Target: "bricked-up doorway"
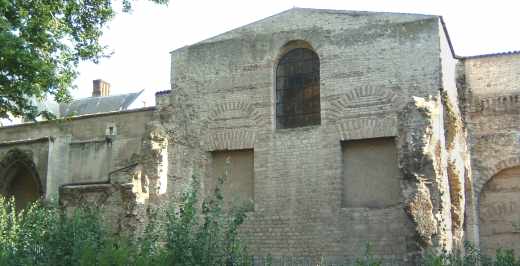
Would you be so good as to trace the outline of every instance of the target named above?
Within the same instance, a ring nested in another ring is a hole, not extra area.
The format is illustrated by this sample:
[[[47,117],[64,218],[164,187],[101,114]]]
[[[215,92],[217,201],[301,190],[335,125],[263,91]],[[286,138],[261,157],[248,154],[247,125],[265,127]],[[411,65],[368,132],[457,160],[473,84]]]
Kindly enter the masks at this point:
[[[488,181],[484,186],[480,194],[479,216],[480,226],[480,245],[483,253],[489,255],[495,255],[496,249],[501,248],[514,249],[516,255],[520,253],[520,166],[502,170]]]
[[[43,193],[41,188],[41,184],[33,162],[25,153],[17,150],[14,150],[9,152],[0,163],[0,184],[0,194],[5,197],[14,197],[16,204],[16,208],[19,210],[24,208],[42,197]]]

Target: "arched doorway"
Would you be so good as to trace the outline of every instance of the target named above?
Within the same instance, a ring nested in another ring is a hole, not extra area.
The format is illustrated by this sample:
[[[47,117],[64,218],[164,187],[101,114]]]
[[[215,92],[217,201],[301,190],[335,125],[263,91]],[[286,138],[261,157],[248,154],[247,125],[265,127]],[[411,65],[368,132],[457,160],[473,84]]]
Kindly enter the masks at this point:
[[[516,254],[520,254],[520,166],[504,169],[491,178],[484,186],[480,194],[480,210],[479,214],[480,228],[480,245],[483,253],[489,255],[494,255],[498,248],[514,249]]]
[[[33,202],[39,199],[43,195],[39,178],[33,162],[27,154],[19,150],[10,150],[0,163],[1,168],[0,171],[0,194],[5,197],[14,197],[16,204],[16,208],[19,210],[24,208]]]

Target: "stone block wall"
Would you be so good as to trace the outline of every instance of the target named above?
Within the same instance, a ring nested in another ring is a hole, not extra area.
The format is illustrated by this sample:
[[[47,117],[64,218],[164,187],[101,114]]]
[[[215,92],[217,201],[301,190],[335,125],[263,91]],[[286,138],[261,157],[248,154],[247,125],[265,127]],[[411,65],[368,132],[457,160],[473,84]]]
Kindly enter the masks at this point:
[[[136,235],[142,231],[147,221],[147,210],[161,207],[168,189],[168,135],[153,121],[159,121],[153,108],[145,109],[83,116],[62,120],[25,124],[0,128],[0,194],[7,195],[13,191],[21,195],[29,193],[32,189],[20,189],[16,186],[20,183],[12,180],[24,177],[12,172],[21,167],[24,173],[32,174],[40,184],[36,187],[41,197],[49,199],[59,196],[60,203],[68,212],[79,206],[86,206],[98,208],[112,233]],[[17,169],[11,165],[22,162]]]
[[[18,149],[30,153],[43,187],[45,197],[57,197],[59,185],[70,183],[93,182],[106,182],[110,172],[129,165],[135,162],[135,156],[141,153],[142,140],[145,133],[145,123],[151,120],[153,109],[130,111],[110,114],[90,115],[75,118],[45,122],[33,123],[4,127],[0,129],[0,161],[3,155],[13,149]]]

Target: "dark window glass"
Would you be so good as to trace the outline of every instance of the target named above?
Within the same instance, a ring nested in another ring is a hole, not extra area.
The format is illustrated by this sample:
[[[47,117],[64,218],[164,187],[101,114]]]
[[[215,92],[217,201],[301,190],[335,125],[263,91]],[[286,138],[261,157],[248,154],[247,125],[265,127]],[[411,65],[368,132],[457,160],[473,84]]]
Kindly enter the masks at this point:
[[[320,112],[320,108],[319,59],[316,53],[311,50],[302,48],[292,50],[281,58],[277,67],[276,88],[276,114],[277,128],[290,128],[311,125],[317,125],[321,123]]]

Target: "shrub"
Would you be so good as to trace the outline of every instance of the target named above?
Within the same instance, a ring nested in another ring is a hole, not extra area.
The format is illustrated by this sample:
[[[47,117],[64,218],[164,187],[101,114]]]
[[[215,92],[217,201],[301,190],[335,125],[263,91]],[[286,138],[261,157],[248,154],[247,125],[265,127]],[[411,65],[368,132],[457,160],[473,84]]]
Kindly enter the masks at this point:
[[[511,250],[498,249],[494,258],[483,254],[469,242],[466,242],[464,246],[464,254],[460,253],[462,252],[437,255],[428,254],[423,259],[422,265],[427,266],[471,266],[475,265],[488,266],[520,266],[520,260],[515,256],[513,251]]]
[[[104,248],[106,235],[96,213],[88,209],[78,209],[70,216],[64,215],[57,206],[43,206],[38,202],[21,211],[16,211],[14,200],[7,200],[0,197],[0,265],[92,265],[96,263],[96,253]]]
[[[150,265],[231,265],[249,265],[248,257],[237,236],[237,229],[244,222],[247,207],[235,209],[230,212],[224,211],[221,187],[224,179],[220,179],[214,194],[202,202],[202,207],[198,207],[199,181],[194,177],[191,189],[183,195],[181,203],[152,215],[156,217],[167,217],[165,222],[158,218],[153,222],[149,223],[143,235],[136,239],[126,239],[114,236],[106,230],[97,211],[89,208],[78,208],[70,215],[65,215],[56,204],[45,206],[38,202],[24,210],[17,211],[13,200],[7,200],[0,197],[0,265],[51,265],[55,266],[68,265],[104,265],[108,266],[137,265],[143,266]]]
[[[135,239],[128,239],[112,235],[105,228],[99,214],[95,209],[85,208],[77,208],[71,215],[65,215],[57,205],[36,203],[21,211],[16,210],[14,201],[0,197],[0,266],[37,265],[47,266],[78,265],[120,266],[127,265],[147,266],[164,265],[184,266],[207,265],[243,266],[253,264],[238,236],[238,229],[246,217],[246,212],[251,206],[242,206],[229,210],[224,209],[224,198],[222,192],[222,186],[224,179],[220,178],[213,194],[204,200],[199,199],[200,182],[194,176],[190,188],[183,194],[179,203],[170,205],[166,210],[159,210],[151,214],[152,221],[147,226],[143,235]],[[520,266],[520,261],[511,250],[499,249],[494,257],[485,256],[472,245],[466,242],[464,252],[437,255],[429,254],[423,257],[421,264],[425,266],[468,266],[472,265],[493,266]],[[373,266],[382,265],[382,261],[373,256],[371,246],[367,244],[365,253],[356,260],[354,265]],[[269,255],[264,261],[264,265],[272,265],[272,259]],[[327,265],[324,259],[320,265]]]
[[[363,256],[359,258],[357,258],[355,262],[355,266],[378,266],[382,265],[382,261],[379,259],[375,258],[373,253],[372,250],[372,245],[371,247],[370,243],[367,243],[365,248],[365,252]]]

